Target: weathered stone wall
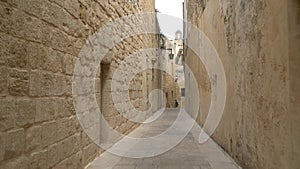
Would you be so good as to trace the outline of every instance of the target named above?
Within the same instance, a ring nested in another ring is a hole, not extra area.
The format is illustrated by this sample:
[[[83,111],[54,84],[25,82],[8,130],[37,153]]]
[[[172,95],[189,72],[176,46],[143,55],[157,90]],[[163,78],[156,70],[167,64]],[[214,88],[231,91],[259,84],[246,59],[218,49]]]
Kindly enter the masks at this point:
[[[300,4],[298,0],[280,1],[265,0],[253,1],[234,0],[208,1],[189,0],[188,9],[188,19],[207,35],[212,42],[220,56],[225,69],[227,84],[227,98],[226,105],[222,120],[213,136],[218,143],[237,160],[240,165],[245,168],[255,168],[259,169],[266,168],[299,168],[299,133],[299,92],[299,65],[300,60],[299,43],[299,22],[300,16],[299,8]],[[210,80],[202,62],[188,48],[186,62],[194,73],[200,87],[200,109],[198,122],[203,125],[210,105],[211,93]],[[197,43],[191,40],[193,35],[189,35],[187,43]]]
[[[128,56],[137,54],[144,49],[158,48],[158,35],[154,34],[143,34],[126,38],[120,43],[111,49],[104,59],[101,64],[101,70],[100,74],[101,78],[101,93],[100,91],[101,99],[101,111],[105,119],[110,125],[114,129],[120,133],[127,134],[140,125],[140,124],[130,120],[120,114],[116,106],[127,108],[130,103],[126,102],[123,100],[114,101],[112,97],[113,90],[111,85],[114,74],[120,67],[123,63],[127,63],[125,67],[123,67],[122,73],[125,77],[129,76],[135,68],[145,61],[148,68],[153,64],[151,60],[155,59],[155,65],[159,64],[158,55],[154,52],[147,53],[147,55],[142,55],[138,54],[138,59],[128,61],[126,60]],[[149,95],[153,89],[161,89],[161,75],[160,71],[149,69],[138,74],[132,79],[129,88],[129,95],[131,103],[138,111],[146,111],[151,107],[149,99]],[[135,6],[139,11],[135,11],[141,13],[155,12],[154,1],[139,1],[138,5]],[[104,131],[102,133],[101,139],[103,143],[109,143],[117,141],[118,139],[115,134],[109,132],[103,127]],[[158,23],[154,14],[149,22],[148,26],[154,25],[156,27],[150,30],[158,30]],[[160,108],[160,100],[156,97],[153,109],[153,113]],[[119,81],[120,85],[124,85],[124,82]],[[123,33],[124,30],[120,29],[118,32]],[[123,92],[127,92],[125,88],[121,91]],[[137,115],[135,113],[132,117]]]
[[[176,99],[178,103],[177,107],[179,108],[180,106],[181,100],[181,96],[179,84],[175,81],[174,76],[173,78],[170,74],[164,73],[163,76],[163,90],[166,97],[166,107],[169,108],[176,108]]]
[[[124,100],[120,100],[114,101],[112,97],[112,92],[116,92],[112,88],[112,82],[113,76],[117,69],[120,69],[120,64],[126,63],[126,67],[123,67],[122,74],[129,78],[129,74],[132,72],[132,68],[139,64],[144,59],[142,58],[147,56],[148,60],[152,57],[156,57],[154,52],[153,56],[139,55],[140,60],[137,59],[129,62],[123,60],[127,57],[143,49],[155,47],[156,41],[152,41],[152,35],[144,35],[142,36],[137,36],[126,39],[111,50],[105,58],[101,65],[101,74],[100,72],[101,80],[101,112],[104,116],[105,120],[109,123],[112,128],[123,134],[127,134],[139,126],[139,123],[134,122],[122,116],[118,110],[116,106],[124,107],[124,108],[128,107],[129,103]],[[129,95],[131,103],[137,110],[141,111],[145,111],[150,108],[149,95],[152,90],[161,88],[160,85],[161,82],[160,77],[160,72],[150,70],[143,71],[136,75],[131,81],[129,85],[129,91],[123,90],[122,88],[122,92],[129,92]],[[107,133],[108,132],[103,131],[102,140],[104,142],[113,142],[117,140],[111,132]],[[125,82],[120,82],[119,81],[120,85],[125,85]],[[158,99],[156,99],[156,105],[158,105]],[[159,108],[160,107],[156,107],[153,112]],[[151,62],[147,64],[152,64]],[[131,116],[138,115],[136,114]]]
[[[142,11],[142,7],[135,7],[131,2],[119,1],[81,0],[6,0],[0,2],[0,103],[0,168],[6,169],[21,168],[83,168],[102,152],[83,132],[77,119],[73,105],[71,81],[75,62],[79,52],[88,37],[105,23],[119,17]],[[96,80],[98,86],[96,91],[100,103],[102,101],[101,97],[100,73]],[[135,41],[125,44],[123,51],[127,52],[132,49],[131,45],[136,45]],[[139,36],[139,41],[143,41],[143,37]],[[143,43],[135,47],[144,47]],[[151,7],[146,9],[155,9]]]
[[[288,56],[289,64],[288,62],[289,87],[288,85],[289,93],[289,111],[286,118],[288,123],[287,130],[289,130],[289,136],[283,138],[288,146],[290,151],[288,155],[289,160],[288,163],[291,167],[289,168],[300,168],[300,162],[299,160],[300,156],[300,151],[299,153],[300,146],[299,141],[300,143],[300,114],[299,116],[300,108],[300,94],[299,90],[300,82],[300,49],[298,44],[300,44],[300,1],[288,0],[287,4],[287,8],[288,14],[287,13],[288,20],[286,21],[288,26]]]

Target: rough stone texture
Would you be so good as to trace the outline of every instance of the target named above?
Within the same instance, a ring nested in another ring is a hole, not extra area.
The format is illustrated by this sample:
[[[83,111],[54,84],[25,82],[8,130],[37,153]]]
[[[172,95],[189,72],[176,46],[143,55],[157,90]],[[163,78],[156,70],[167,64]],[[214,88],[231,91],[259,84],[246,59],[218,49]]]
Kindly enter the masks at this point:
[[[148,56],[143,55],[138,59],[129,62],[125,60],[127,56],[134,54],[140,50],[150,48],[158,48],[158,35],[138,35],[126,38],[122,42],[115,46],[110,50],[102,61],[100,67],[100,77],[101,79],[98,87],[100,90],[100,96],[99,105],[101,105],[101,112],[106,120],[110,125],[114,129],[120,133],[127,134],[136,128],[139,124],[124,117],[118,112],[116,105],[126,108],[129,103],[125,103],[124,100],[117,100],[113,101],[112,96],[112,90],[111,85],[113,76],[116,70],[119,69],[121,64],[125,63],[126,67],[123,67],[122,73],[126,78],[131,72],[133,67],[134,70],[146,57],[147,65],[152,64],[149,60],[157,57],[156,53]],[[150,107],[148,96],[153,89],[161,89],[161,71],[156,71],[146,70],[148,71],[143,71],[135,76],[131,81],[129,85],[129,95],[131,103],[138,111],[147,111]],[[140,13],[147,12],[155,12],[154,1],[141,0],[136,4],[132,4],[134,8],[138,8]],[[102,130],[101,141],[103,143],[109,142],[110,143],[118,140],[117,138]],[[126,9],[116,8],[116,15],[123,16]],[[130,5],[123,2],[120,3],[112,2],[112,6],[122,5],[126,6]],[[159,107],[159,100],[156,98],[154,113]],[[151,18],[153,25],[158,26],[156,18]],[[116,30],[123,34],[125,30]],[[122,86],[123,82],[117,83]],[[158,60],[156,60],[156,64],[158,64]],[[103,126],[102,129],[106,130]],[[105,8],[109,8],[106,5]],[[126,90],[121,92],[127,92]]]
[[[40,168],[71,169],[83,168],[103,151],[91,141],[82,130],[75,113],[72,96],[72,80],[74,65],[80,50],[88,37],[105,23],[120,17],[144,11],[154,12],[154,1],[140,1],[141,6],[135,6],[132,2],[118,1],[90,0],[6,0],[0,2],[0,168],[7,169],[21,168],[28,169]],[[155,43],[155,35],[151,42],[142,36],[137,36],[128,41],[124,41],[122,50],[113,49],[123,53],[117,57],[112,56],[113,60],[123,59],[131,52]],[[121,132],[128,133],[136,125],[118,118],[114,123],[124,127],[119,127]],[[101,98],[100,73],[96,80],[97,84],[96,95],[99,103],[106,98]],[[138,98],[147,98],[143,94],[137,94]],[[115,118],[112,111],[106,113]],[[136,42],[140,42],[138,46]]]
[[[191,22],[198,27],[209,37],[219,54],[225,69],[227,81],[227,101],[222,120],[213,136],[213,138],[245,168],[299,168],[299,131],[299,87],[299,62],[299,33],[300,3],[296,0],[281,1],[275,2],[271,0],[247,1],[240,0],[202,1],[190,0],[188,6],[188,17]],[[208,113],[211,95],[210,80],[200,60],[188,49],[186,55],[186,61],[196,76],[200,89],[200,113],[198,121],[202,126]],[[191,41],[193,34],[187,38]]]
[[[98,86],[101,90],[101,103],[100,101],[101,108],[101,112],[106,120],[110,125],[114,129],[123,134],[126,134],[131,131],[135,129],[139,124],[132,121],[122,116],[117,110],[116,105],[121,107],[125,109],[129,103],[124,102],[124,100],[117,100],[113,101],[112,96],[112,88],[111,88],[113,76],[116,70],[120,68],[120,64],[126,59],[126,56],[133,54],[139,50],[145,48],[150,48],[157,47],[158,43],[157,42],[156,36],[150,36],[144,35],[142,36],[136,36],[125,39],[124,41],[116,46],[108,53],[104,59],[101,64],[101,71],[100,75],[101,79],[100,86]],[[148,98],[150,93],[153,89],[157,89],[161,88],[161,76],[160,71],[145,70],[139,73],[132,79],[129,85],[129,91],[121,89],[121,92],[129,92],[129,95],[131,103],[137,110],[141,111],[145,111],[150,108],[150,104]],[[134,68],[143,60],[142,57],[149,57],[147,56],[139,56],[142,60],[135,60],[131,62],[125,61],[126,66],[121,68],[122,73],[126,78],[129,75],[132,67]],[[112,136],[104,131],[102,133],[101,139],[103,143],[107,142],[111,142],[113,140],[117,140]],[[119,85],[124,85],[124,82],[119,82]],[[159,105],[157,99],[155,104]],[[157,106],[153,113],[159,108]],[[142,40],[146,38],[146,41]]]
[[[169,108],[175,108],[176,106],[176,99],[178,103],[177,107],[180,107],[181,100],[181,96],[179,84],[176,82],[172,76],[166,73],[163,73],[163,90],[166,97],[166,107]]]

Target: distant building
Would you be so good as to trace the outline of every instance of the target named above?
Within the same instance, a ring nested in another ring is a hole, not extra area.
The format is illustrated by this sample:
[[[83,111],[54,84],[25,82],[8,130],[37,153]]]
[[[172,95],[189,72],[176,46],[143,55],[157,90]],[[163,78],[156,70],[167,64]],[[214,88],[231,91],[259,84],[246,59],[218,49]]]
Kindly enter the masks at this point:
[[[184,60],[183,59],[183,43],[182,32],[178,30],[178,31],[175,32],[175,39],[171,40],[170,40],[166,37],[162,35],[161,37],[162,45],[161,49],[162,48],[164,52],[162,52],[163,56],[163,63],[162,61],[163,66],[166,70],[166,74],[163,77],[163,87],[165,94],[167,98],[167,107],[174,108],[178,103],[178,107],[182,107],[185,93],[184,69],[183,64]]]

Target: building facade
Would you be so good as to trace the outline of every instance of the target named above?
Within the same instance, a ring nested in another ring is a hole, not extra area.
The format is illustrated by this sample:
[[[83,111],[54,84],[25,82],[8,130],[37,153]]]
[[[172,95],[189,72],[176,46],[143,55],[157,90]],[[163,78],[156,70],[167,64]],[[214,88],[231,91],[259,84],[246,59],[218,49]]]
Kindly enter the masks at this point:
[[[163,76],[163,88],[165,95],[167,99],[167,107],[173,108],[178,107],[183,107],[184,103],[185,85],[184,71],[183,62],[184,62],[183,57],[183,45],[182,32],[178,31],[175,34],[175,38],[173,39],[168,39],[167,37],[163,36],[162,35],[163,42],[163,46],[162,53],[163,61],[162,61],[164,69],[166,70],[165,74]]]
[[[299,1],[291,0],[276,2],[269,0],[250,1],[236,0],[219,1],[205,0],[186,0],[184,13],[188,23],[185,23],[186,46],[185,59],[187,66],[191,68],[191,72],[185,74],[193,73],[199,86],[200,96],[200,109],[197,121],[203,127],[207,117],[211,102],[216,97],[212,95],[212,90],[219,82],[220,77],[210,77],[203,63],[195,53],[188,47],[192,45],[201,47],[200,55],[213,53],[210,48],[203,48],[205,44],[195,40],[195,35],[190,31],[193,25],[203,32],[211,42],[219,56],[224,67],[227,85],[227,100],[221,121],[212,137],[244,168],[255,169],[270,168],[274,169],[289,168],[300,168],[299,160],[300,124],[299,87],[300,81],[299,75],[300,67],[299,46],[300,42],[299,29]],[[190,85],[190,79],[186,79],[186,86]],[[187,90],[187,95],[195,92]],[[187,110],[191,105],[187,104]]]
[[[111,1],[82,0],[78,1],[70,0],[57,1],[39,0],[29,0],[25,1],[0,1],[0,27],[1,31],[0,42],[0,165],[1,169],[54,168],[67,168],[78,169],[83,168],[104,151],[94,143],[82,129],[75,111],[74,104],[77,100],[72,95],[72,78],[74,74],[74,67],[81,49],[85,44],[87,39],[104,25],[121,17],[144,12],[151,12],[155,13],[154,0],[125,1],[121,0]],[[95,96],[105,118],[112,127],[124,135],[136,128],[139,124],[122,117],[114,108],[111,95],[111,79],[115,70],[126,57],[141,49],[158,46],[158,38],[154,36],[149,37],[145,36],[129,37],[111,49],[101,64],[95,80]],[[139,74],[132,80],[129,91],[131,102],[137,109],[144,110],[149,107],[148,94],[154,88],[160,88],[161,84],[156,72],[150,71]],[[140,57],[151,57],[149,64],[159,56],[153,55]],[[134,67],[136,61],[127,64]],[[101,44],[105,44],[105,39],[101,39]],[[87,107],[90,102],[82,103]],[[93,120],[91,116],[85,120]],[[155,16],[151,19],[156,22]],[[158,60],[153,64],[159,64]]]

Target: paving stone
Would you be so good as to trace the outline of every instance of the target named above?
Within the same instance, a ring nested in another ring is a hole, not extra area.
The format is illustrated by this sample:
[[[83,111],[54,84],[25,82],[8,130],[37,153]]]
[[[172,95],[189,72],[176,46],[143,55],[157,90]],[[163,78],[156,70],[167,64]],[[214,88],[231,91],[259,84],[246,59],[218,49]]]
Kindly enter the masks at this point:
[[[211,140],[204,144],[199,144],[194,136],[198,136],[194,132],[193,134],[189,133],[179,144],[172,149],[160,155],[154,157],[137,159],[128,158],[115,156],[115,158],[109,161],[109,162],[105,160],[107,155],[103,155],[93,162],[91,166],[86,169],[94,169],[93,166],[103,167],[111,167],[114,169],[168,169],[239,169],[231,158],[215,143]],[[152,134],[159,130],[159,131],[163,131],[167,129],[174,121],[174,117],[177,117],[175,110],[166,110],[163,114],[158,120],[153,123],[149,124],[144,124],[142,125],[134,131],[130,135],[134,135],[135,137],[144,136],[150,133]],[[115,155],[109,154],[111,156]],[[105,162],[105,166],[103,165]]]
[[[136,169],[156,169],[159,167],[155,165],[154,165],[140,164],[142,165],[138,165],[137,164]]]
[[[116,165],[118,166],[114,166],[113,169],[135,169],[136,168],[135,165]]]

